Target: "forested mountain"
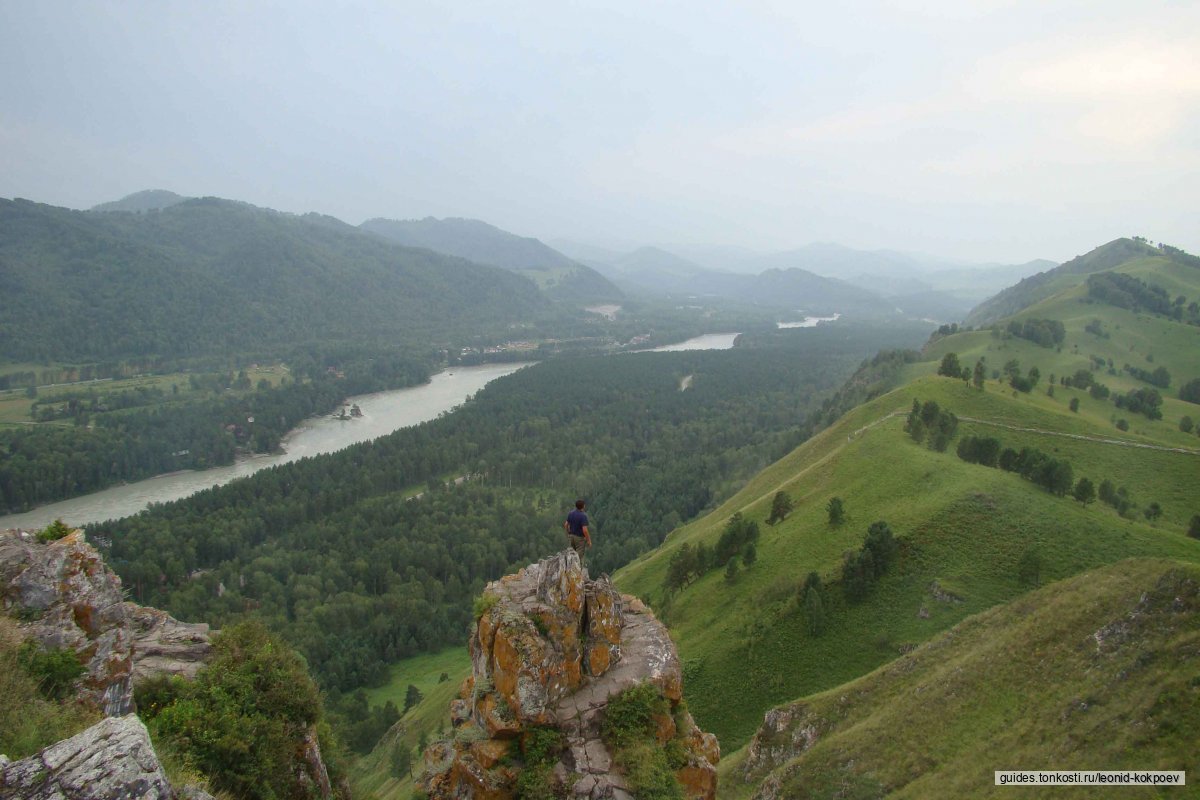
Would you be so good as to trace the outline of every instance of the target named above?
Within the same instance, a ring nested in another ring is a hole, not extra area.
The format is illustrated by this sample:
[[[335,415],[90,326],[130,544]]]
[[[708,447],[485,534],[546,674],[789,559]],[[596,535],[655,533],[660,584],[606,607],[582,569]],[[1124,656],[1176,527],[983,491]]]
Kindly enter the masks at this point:
[[[746,745],[772,706],[805,698],[796,707],[825,708],[826,698],[855,696],[858,679],[971,616],[1020,597],[1031,588],[1133,557],[1162,557],[1200,564],[1200,446],[1194,420],[1200,407],[1200,261],[1178,250],[1121,246],[1127,256],[1081,277],[990,329],[962,331],[947,325],[932,338],[918,360],[901,367],[882,388],[868,371],[847,385],[840,420],[758,475],[711,514],[672,532],[661,547],[617,572],[617,585],[648,600],[669,620],[687,670],[689,704],[699,723],[716,731],[726,753]],[[887,763],[921,763],[939,736],[932,719],[919,736],[888,736]],[[1081,676],[1052,674],[1021,689],[1023,695],[1057,697],[1057,680],[1086,682]],[[872,765],[877,743],[838,734],[855,748],[837,750],[840,757]],[[1195,720],[1195,699],[1164,712],[1160,731]],[[905,713],[886,692],[859,709],[885,718]],[[1038,720],[1046,737],[1066,740],[1066,716],[1051,715]],[[765,775],[759,772],[739,791],[748,797]],[[883,769],[884,790],[905,779]],[[736,772],[723,772],[723,782],[741,779]],[[747,760],[735,753],[728,770]]]
[[[393,220],[378,218],[366,221],[360,227],[366,231],[410,247],[419,247],[510,270],[530,278],[552,297],[579,302],[584,304],[619,299],[622,292],[593,269],[570,259],[535,238],[518,236],[479,220],[456,218],[439,219],[429,217],[419,220]]]
[[[147,354],[179,356],[289,350],[306,343],[350,342],[405,347],[423,352],[470,337],[505,336],[543,311],[548,303],[532,282],[506,271],[427,251],[390,244],[332,218],[316,215],[292,216],[225,199],[190,199],[156,211],[141,213],[81,212],[18,200],[0,200],[0,294],[6,299],[0,321],[0,357],[16,360],[108,360]]]
[[[92,207],[92,211],[106,212],[110,211],[119,212],[131,212],[138,213],[163,209],[191,199],[166,190],[145,190],[136,192],[118,200],[102,203]]]

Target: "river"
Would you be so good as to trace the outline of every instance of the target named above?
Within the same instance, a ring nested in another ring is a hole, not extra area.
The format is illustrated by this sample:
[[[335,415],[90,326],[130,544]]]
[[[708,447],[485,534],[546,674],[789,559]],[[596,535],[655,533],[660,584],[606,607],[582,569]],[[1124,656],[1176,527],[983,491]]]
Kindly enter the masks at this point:
[[[75,526],[124,517],[143,511],[149,504],[169,502],[250,475],[259,470],[303,458],[331,452],[436,418],[439,414],[452,410],[496,378],[515,372],[527,364],[494,364],[470,367],[456,367],[433,375],[429,384],[348,398],[345,404],[357,403],[364,416],[343,421],[327,415],[306,420],[284,437],[281,452],[242,458],[233,464],[200,471],[185,471],[161,475],[39,507],[29,512],[0,517],[0,530],[11,528],[39,529],[58,519]],[[659,352],[708,349],[730,349],[737,334],[710,334],[654,349]]]

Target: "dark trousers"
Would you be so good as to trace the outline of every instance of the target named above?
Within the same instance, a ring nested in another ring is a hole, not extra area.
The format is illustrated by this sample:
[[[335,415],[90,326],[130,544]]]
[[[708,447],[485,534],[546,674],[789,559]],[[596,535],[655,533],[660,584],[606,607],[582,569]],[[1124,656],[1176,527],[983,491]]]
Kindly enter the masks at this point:
[[[586,548],[586,539],[581,536],[577,536],[567,533],[568,545],[576,552],[579,557],[582,565],[585,556]]]

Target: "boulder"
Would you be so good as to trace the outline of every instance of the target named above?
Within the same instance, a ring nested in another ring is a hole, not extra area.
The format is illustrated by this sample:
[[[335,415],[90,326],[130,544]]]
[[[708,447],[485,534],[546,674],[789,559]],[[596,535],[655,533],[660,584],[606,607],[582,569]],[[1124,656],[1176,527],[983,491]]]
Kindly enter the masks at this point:
[[[59,742],[28,758],[0,766],[0,795],[7,800],[172,800],[174,795],[151,744],[146,728],[135,715],[107,718],[77,735]]]

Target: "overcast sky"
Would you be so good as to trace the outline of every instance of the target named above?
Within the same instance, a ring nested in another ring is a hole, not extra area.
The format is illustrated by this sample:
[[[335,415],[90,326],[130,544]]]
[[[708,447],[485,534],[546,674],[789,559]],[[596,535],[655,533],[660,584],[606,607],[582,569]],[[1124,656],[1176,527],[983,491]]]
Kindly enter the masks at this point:
[[[1118,236],[1140,234],[1200,253],[1200,2],[957,0],[820,3],[775,0],[718,5],[701,2],[333,2],[75,2],[0,0],[0,194],[82,209],[147,187],[234,198],[287,211],[321,211],[355,224],[371,217],[475,216],[522,235],[613,244],[724,243],[771,251],[825,240],[861,248],[891,248],[973,260],[1066,259]]]

